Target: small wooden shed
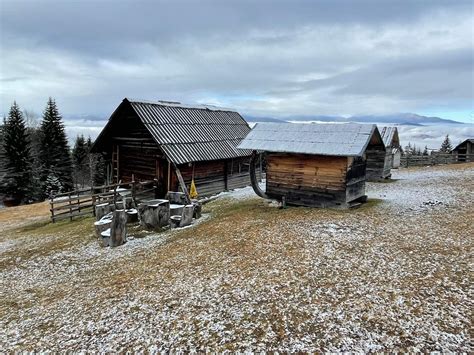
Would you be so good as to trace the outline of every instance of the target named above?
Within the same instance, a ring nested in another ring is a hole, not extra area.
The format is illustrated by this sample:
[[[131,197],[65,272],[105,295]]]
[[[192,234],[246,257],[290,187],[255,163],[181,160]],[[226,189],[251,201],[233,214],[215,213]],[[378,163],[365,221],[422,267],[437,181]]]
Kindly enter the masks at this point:
[[[168,191],[187,190],[193,177],[200,197],[207,196],[227,190],[249,185],[249,162],[251,151],[237,150],[237,146],[251,129],[242,116],[237,112],[210,106],[193,106],[183,105],[177,102],[133,100],[125,98],[113,113],[92,147],[92,152],[104,154],[109,162],[114,181],[130,182],[133,177],[136,181],[156,179],[159,183],[162,196]]]
[[[473,162],[474,160],[474,139],[466,139],[466,140],[457,145],[452,151],[453,156],[454,155],[457,162]]]
[[[397,127],[383,127],[380,131],[383,140],[386,148],[385,170],[385,174],[390,173],[389,169],[394,168],[396,169],[400,167],[401,153],[401,149],[398,131]]]
[[[259,196],[280,200],[285,200],[287,204],[320,207],[340,206],[347,207],[355,203],[366,199],[365,190],[367,175],[366,164],[373,155],[385,157],[385,147],[376,125],[346,124],[323,124],[257,123],[240,145],[239,149],[254,150],[254,157],[257,152],[264,152],[266,157],[266,192],[261,191],[251,173],[252,185],[255,191]],[[379,175],[382,171],[373,169]]]

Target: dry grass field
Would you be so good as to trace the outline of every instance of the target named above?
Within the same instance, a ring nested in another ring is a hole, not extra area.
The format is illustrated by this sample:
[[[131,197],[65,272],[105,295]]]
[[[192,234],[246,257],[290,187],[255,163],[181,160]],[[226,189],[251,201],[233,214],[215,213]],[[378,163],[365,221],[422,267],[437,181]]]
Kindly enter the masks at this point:
[[[393,182],[368,184],[369,202],[359,209],[349,210],[297,208],[279,209],[254,195],[249,188],[224,195],[204,207],[205,217],[192,227],[157,234],[129,231],[134,238],[118,249],[100,248],[93,237],[92,218],[49,224],[46,204],[0,210],[1,235],[0,240],[0,349],[7,351],[33,350],[108,351],[146,350],[285,351],[470,351],[473,301],[472,294],[474,179],[474,163],[439,167],[405,169],[395,172]]]

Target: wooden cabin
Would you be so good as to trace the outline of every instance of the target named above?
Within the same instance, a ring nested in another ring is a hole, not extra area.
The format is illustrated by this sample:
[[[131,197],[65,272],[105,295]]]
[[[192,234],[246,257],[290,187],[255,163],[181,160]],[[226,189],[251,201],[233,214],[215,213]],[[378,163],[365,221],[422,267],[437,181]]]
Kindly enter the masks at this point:
[[[257,123],[239,146],[240,149],[253,150],[256,157],[256,152],[264,152],[266,160],[266,192],[261,191],[251,175],[252,185],[255,191],[259,196],[284,201],[288,204],[318,207],[340,206],[347,207],[366,200],[365,188],[367,177],[367,161],[374,156],[385,156],[385,147],[376,125],[346,124],[323,124]],[[383,171],[376,171],[378,175]]]
[[[383,140],[386,148],[385,170],[385,174],[387,174],[388,170],[392,168],[396,169],[400,167],[401,153],[401,147],[397,127],[383,127],[380,131]]]
[[[188,106],[175,102],[158,101],[154,102],[132,100],[125,98],[113,113],[108,122],[94,143],[92,152],[104,154],[109,162],[114,182],[158,180],[162,196],[168,191],[186,190],[194,178],[199,197],[207,196],[227,190],[249,185],[249,159],[251,151],[235,149],[251,128],[239,113],[210,106]]]
[[[452,150],[452,153],[455,157],[455,161],[460,162],[473,162],[474,160],[474,139],[466,139],[466,140],[459,144]]]

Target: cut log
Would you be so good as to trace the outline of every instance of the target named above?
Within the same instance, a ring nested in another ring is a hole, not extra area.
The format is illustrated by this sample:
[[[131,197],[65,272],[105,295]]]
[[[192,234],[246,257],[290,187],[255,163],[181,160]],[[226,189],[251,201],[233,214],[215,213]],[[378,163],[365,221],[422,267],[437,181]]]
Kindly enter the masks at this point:
[[[194,205],[190,204],[191,205],[186,205],[183,210],[182,215],[180,222],[180,227],[184,227],[192,224],[194,209]]]
[[[138,221],[138,211],[134,208],[130,209],[128,209],[126,210],[127,218],[127,223],[134,223]]]
[[[115,206],[114,204],[104,203],[103,204],[99,204],[95,206],[95,208],[96,220],[100,220],[103,216],[111,212],[115,211]]]
[[[197,218],[201,218],[202,212],[202,206],[200,202],[198,200],[194,199],[193,198],[192,203],[194,207],[194,218],[199,219]]]
[[[101,233],[101,237],[99,240],[101,246],[105,247],[110,246],[110,233],[111,229],[109,227],[108,229],[102,232]]]
[[[178,192],[168,191],[168,192],[165,198],[169,200],[170,204],[174,204],[185,205],[187,204],[187,199],[186,194],[182,192]]]
[[[151,230],[157,230],[166,226],[169,224],[170,212],[170,204],[168,200],[159,199],[153,200],[139,204],[138,209],[138,216],[140,223],[141,227]]]
[[[99,221],[94,222],[95,229],[97,237],[100,239],[102,238],[101,233],[105,231],[110,228],[112,221],[111,219],[102,219]],[[102,243],[102,241],[99,242]]]
[[[170,215],[177,215],[181,216],[185,205],[179,204],[170,204]]]
[[[120,246],[126,242],[126,230],[127,216],[124,210],[119,211],[114,211],[114,215],[110,229],[110,246],[113,247]]]
[[[178,228],[180,226],[180,222],[182,217],[181,215],[175,215],[170,217],[170,227],[173,228]]]

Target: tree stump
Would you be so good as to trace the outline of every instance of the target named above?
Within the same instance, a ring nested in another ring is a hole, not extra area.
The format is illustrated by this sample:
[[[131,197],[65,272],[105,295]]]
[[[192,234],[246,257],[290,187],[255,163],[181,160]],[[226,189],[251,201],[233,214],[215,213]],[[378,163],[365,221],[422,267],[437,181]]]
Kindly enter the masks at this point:
[[[179,204],[170,204],[170,216],[177,216],[175,215],[181,216],[185,205]]]
[[[102,232],[99,240],[101,246],[104,247],[110,246],[110,233],[111,229],[109,227],[108,229]]]
[[[103,203],[95,206],[95,210],[96,220],[100,220],[103,216],[111,212],[115,211],[115,204]]]
[[[126,210],[127,218],[127,223],[134,223],[138,221],[138,212],[136,209],[132,208],[133,209],[128,209]]]
[[[124,209],[126,210],[131,209],[135,206],[133,206],[133,201],[131,197],[124,196],[122,200],[122,201],[117,202],[117,208],[120,209]]]
[[[111,219],[101,219],[101,220],[94,222],[95,229],[97,237],[100,239],[102,238],[101,233],[105,231],[110,228],[112,221]]]
[[[113,247],[120,246],[126,242],[126,230],[127,216],[124,210],[119,211],[115,211],[114,214],[110,229],[110,246]]]
[[[194,199],[193,198],[192,203],[194,207],[194,218],[197,219],[201,218],[202,214],[202,206],[200,202],[198,200]]]
[[[173,228],[178,228],[180,226],[180,222],[182,217],[179,215],[175,215],[170,217],[170,227]]]
[[[184,227],[192,224],[193,217],[194,211],[194,205],[190,204],[192,205],[186,205],[183,210],[181,219],[180,223],[180,227]]]
[[[145,228],[151,230],[156,230],[161,228],[169,224],[170,212],[170,205],[168,200],[157,199],[159,200],[153,200],[139,204],[138,209],[138,216],[140,221],[140,225]]]
[[[169,200],[170,204],[177,204],[184,205],[187,203],[186,194],[182,192],[180,192],[168,191],[168,192],[165,198]]]

